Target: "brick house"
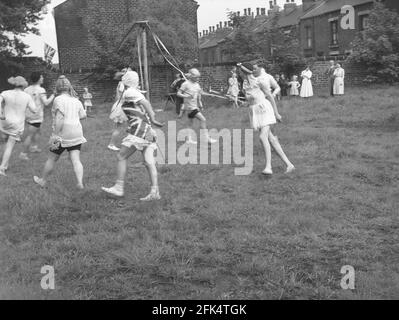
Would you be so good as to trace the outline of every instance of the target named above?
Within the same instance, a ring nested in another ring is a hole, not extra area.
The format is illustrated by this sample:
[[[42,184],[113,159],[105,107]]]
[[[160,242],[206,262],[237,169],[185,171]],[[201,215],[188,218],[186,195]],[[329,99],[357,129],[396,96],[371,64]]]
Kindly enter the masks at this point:
[[[263,33],[275,23],[282,29],[284,33],[299,34],[299,25],[301,17],[318,4],[317,2],[309,2],[299,6],[294,0],[286,0],[282,9],[278,6],[276,1],[269,1],[270,8],[266,13],[266,8],[256,8],[256,15],[250,8],[244,9],[243,15],[237,12],[237,16],[242,16],[252,21],[253,26],[250,32],[259,33]],[[230,27],[225,23],[225,27],[210,27],[208,31],[203,31],[200,38],[200,63],[205,64],[226,63],[235,61],[234,54],[227,54],[224,49],[224,44],[227,39],[234,37],[236,31]],[[273,56],[273,44],[269,42],[268,47],[264,55],[269,58]]]
[[[351,53],[351,43],[358,32],[364,29],[367,24],[367,19],[370,11],[373,5],[374,0],[329,0],[321,1],[303,0],[304,5],[314,6],[304,15],[300,19],[299,30],[300,28],[301,49],[305,57],[343,57]],[[345,29],[341,28],[341,19],[345,16],[341,12],[341,8],[347,5],[351,5],[354,9],[355,29]],[[395,0],[385,0],[386,7],[399,10],[399,1]]]
[[[91,69],[95,67],[96,56],[93,53],[94,38],[90,31],[90,25],[95,22],[96,17],[93,13],[100,14],[100,20],[105,20],[110,23],[109,27],[117,27],[127,31],[129,27],[134,21],[143,20],[135,10],[139,2],[144,0],[68,0],[54,8],[54,13],[56,26],[60,65],[61,70],[78,70]],[[193,37],[196,39],[198,30],[197,23],[197,10],[199,6],[197,2],[193,0],[187,0],[187,5],[181,8],[183,14],[193,27]],[[198,49],[193,47],[193,60],[198,59]]]

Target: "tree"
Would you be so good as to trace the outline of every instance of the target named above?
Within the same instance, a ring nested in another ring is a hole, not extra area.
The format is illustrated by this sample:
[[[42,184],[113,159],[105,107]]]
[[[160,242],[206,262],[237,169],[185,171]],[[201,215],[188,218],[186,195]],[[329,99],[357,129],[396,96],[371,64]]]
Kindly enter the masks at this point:
[[[223,47],[223,51],[237,61],[247,61],[265,59],[268,46],[268,42],[266,37],[262,37],[259,33],[254,32],[254,29],[258,26],[255,20],[248,16],[238,16],[235,12],[230,12],[228,15],[230,22],[234,29],[234,31],[230,36],[226,38]]]
[[[192,23],[187,20],[185,9],[187,6],[186,0],[142,0],[137,2],[133,12],[129,13],[135,19],[132,21],[148,20],[152,31],[157,34],[173,56],[182,64],[194,64],[193,55],[196,55],[197,41],[197,31]],[[112,75],[115,70],[127,65],[138,66],[138,58],[136,42],[136,37],[137,33],[132,32],[121,49],[117,50],[123,38],[132,25],[132,22],[115,25],[115,21],[110,21],[102,16],[101,8],[97,8],[93,15],[92,20],[88,20],[88,27],[90,32],[93,36],[95,52],[97,59],[97,68],[104,70],[102,76],[108,77]],[[164,61],[149,33],[148,40],[149,63],[163,63]]]
[[[268,22],[262,21],[260,22],[256,19],[246,16],[238,16],[233,12],[229,14],[229,18],[235,30],[230,38],[225,41],[224,51],[238,61],[261,61],[268,65],[268,69],[275,73],[283,72],[288,75],[292,74],[302,67],[305,63],[299,47],[299,38],[297,32],[297,28],[291,27],[288,29],[284,29],[279,26],[280,13],[275,13]],[[266,27],[262,30],[260,23],[265,23]]]
[[[27,51],[28,47],[21,41],[19,37],[29,33],[38,34],[37,23],[42,17],[45,7],[49,2],[49,0],[0,0],[0,74],[3,76],[8,76],[20,71],[21,67],[13,58],[22,56],[28,53]]]
[[[360,64],[367,72],[366,82],[378,82],[391,83],[399,81],[399,16],[397,12],[386,8],[384,4],[379,2],[375,2],[374,6],[370,13],[368,20],[368,24],[364,31],[359,32],[352,44],[353,51],[348,61],[353,64]]]

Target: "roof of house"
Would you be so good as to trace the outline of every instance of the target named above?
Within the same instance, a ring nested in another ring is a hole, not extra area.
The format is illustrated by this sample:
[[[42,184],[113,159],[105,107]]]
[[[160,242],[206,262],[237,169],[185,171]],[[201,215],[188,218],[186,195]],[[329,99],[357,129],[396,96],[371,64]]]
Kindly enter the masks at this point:
[[[314,6],[313,9],[309,10],[301,19],[306,19],[326,14],[332,12],[336,11],[340,11],[343,6],[348,5],[355,6],[373,2],[373,0],[325,0],[323,1],[319,1],[318,5]]]
[[[199,43],[199,45],[200,49],[204,49],[213,47],[217,46],[220,42],[224,41],[230,34],[234,32],[234,30],[230,28],[222,28],[211,34],[207,36],[200,38]]]

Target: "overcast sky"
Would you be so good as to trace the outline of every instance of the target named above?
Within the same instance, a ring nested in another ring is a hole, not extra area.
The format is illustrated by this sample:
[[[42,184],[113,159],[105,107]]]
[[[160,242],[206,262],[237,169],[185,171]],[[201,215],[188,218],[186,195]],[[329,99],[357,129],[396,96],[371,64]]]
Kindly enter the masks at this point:
[[[227,21],[227,12],[232,11],[243,11],[244,8],[251,8],[254,12],[257,7],[264,7],[268,8],[269,4],[269,0],[197,0],[200,6],[198,12],[198,27],[200,32],[210,26],[214,26],[221,21]],[[39,27],[42,36],[36,36],[32,35],[25,38],[25,42],[29,45],[32,52],[31,55],[43,57],[44,45],[45,42],[57,49],[57,43],[54,20],[51,12],[53,7],[65,1],[66,0],[52,0],[48,13],[43,21],[40,22]],[[276,2],[281,6],[287,1],[285,0],[279,0]],[[58,63],[58,57],[57,54],[53,61],[54,63]],[[300,0],[295,0],[295,2],[299,3],[303,2]]]

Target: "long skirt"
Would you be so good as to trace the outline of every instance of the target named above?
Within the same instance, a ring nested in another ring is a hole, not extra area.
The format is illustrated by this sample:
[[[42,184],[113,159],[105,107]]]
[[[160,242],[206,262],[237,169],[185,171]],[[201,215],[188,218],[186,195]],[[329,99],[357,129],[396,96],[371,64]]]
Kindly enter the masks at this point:
[[[334,81],[334,85],[333,90],[334,95],[343,95],[344,93],[344,79],[341,77],[336,77]]]
[[[304,78],[302,82],[301,90],[300,92],[300,96],[304,98],[311,97],[313,96],[313,89],[311,80],[309,79]]]

